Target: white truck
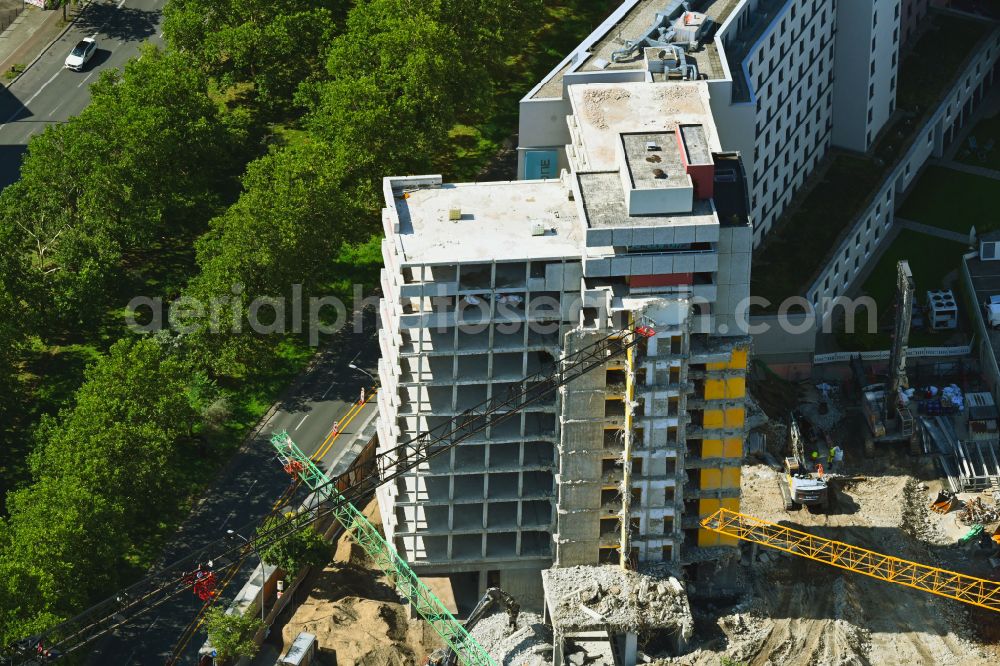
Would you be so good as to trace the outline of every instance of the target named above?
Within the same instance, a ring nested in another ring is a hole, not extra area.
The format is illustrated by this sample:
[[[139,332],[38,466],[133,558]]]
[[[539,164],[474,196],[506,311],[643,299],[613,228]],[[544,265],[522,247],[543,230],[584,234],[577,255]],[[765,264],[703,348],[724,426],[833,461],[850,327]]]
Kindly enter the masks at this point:
[[[993,295],[989,297],[989,301],[984,304],[984,313],[987,324],[993,328],[1000,328],[1000,295]]]

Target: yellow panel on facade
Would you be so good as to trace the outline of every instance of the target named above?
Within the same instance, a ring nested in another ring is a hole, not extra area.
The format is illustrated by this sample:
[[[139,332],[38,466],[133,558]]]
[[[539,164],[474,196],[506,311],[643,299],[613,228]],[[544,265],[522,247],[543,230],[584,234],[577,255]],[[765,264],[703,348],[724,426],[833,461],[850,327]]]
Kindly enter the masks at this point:
[[[721,508],[723,508],[735,512],[739,512],[740,502],[739,498],[726,498],[721,500]],[[719,535],[719,545],[730,546],[734,546],[738,545],[738,540],[734,537],[723,535]]]
[[[730,359],[729,368],[734,369],[745,369],[747,366],[747,349],[737,349],[733,351]]]
[[[722,481],[722,477],[721,470],[709,468],[701,470],[701,483],[700,488],[705,489],[710,489],[719,488]],[[704,503],[705,500],[701,501]]]
[[[741,469],[737,467],[735,468],[726,468],[722,469],[722,476],[721,485],[725,488],[740,488],[740,475]]]
[[[703,529],[698,529],[698,547],[708,547],[721,545],[723,536],[715,532]],[[732,537],[724,537],[728,539],[732,539]]]
[[[743,426],[744,422],[744,410],[741,406],[740,408],[733,408],[725,410],[725,426],[730,428]]]
[[[712,409],[706,409],[703,413],[703,427],[709,429],[722,427],[724,422],[724,415],[722,410]]]
[[[724,455],[723,450],[723,444],[722,440],[713,440],[708,439],[703,440],[702,453],[702,458],[712,458],[721,457]]]
[[[711,371],[725,370],[728,366],[728,362],[715,362],[713,363],[706,363],[706,370]]]
[[[725,394],[726,388],[724,380],[712,379],[707,379],[704,384],[704,399],[718,399],[726,397]]]
[[[720,541],[720,536],[718,533],[702,529],[698,529],[698,545],[702,547],[719,545]],[[699,501],[699,508],[698,513],[699,517],[705,517],[717,511],[720,507],[720,500],[716,499],[703,499]]]
[[[743,438],[729,438],[724,441],[723,454],[724,457],[737,457],[741,458],[743,455]]]
[[[736,377],[726,380],[726,389],[727,394],[725,397],[735,398],[744,397],[746,389],[744,377]]]

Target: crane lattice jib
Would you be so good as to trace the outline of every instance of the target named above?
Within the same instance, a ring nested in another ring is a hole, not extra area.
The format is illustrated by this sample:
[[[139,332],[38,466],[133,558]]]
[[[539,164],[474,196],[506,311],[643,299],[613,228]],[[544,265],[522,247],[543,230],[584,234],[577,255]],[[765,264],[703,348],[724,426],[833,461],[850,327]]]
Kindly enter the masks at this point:
[[[702,527],[728,536],[755,543],[885,581],[902,585],[991,610],[1000,612],[1000,583],[908,561],[786,527],[725,509],[721,509],[700,521]]]
[[[302,481],[329,502],[335,518],[364,550],[378,568],[386,575],[400,593],[458,656],[462,663],[474,666],[497,666],[487,652],[463,627],[444,605],[427,587],[357,508],[350,501],[345,501],[327,475],[321,471],[309,457],[305,455],[284,431],[274,435],[271,440],[283,465],[293,465]]]

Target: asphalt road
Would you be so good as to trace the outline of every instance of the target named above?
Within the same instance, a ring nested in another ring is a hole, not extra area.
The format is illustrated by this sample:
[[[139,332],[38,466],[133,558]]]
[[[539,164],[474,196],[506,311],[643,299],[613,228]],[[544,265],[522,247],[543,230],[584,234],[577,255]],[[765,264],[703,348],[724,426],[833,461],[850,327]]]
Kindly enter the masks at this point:
[[[268,441],[274,432],[286,430],[305,453],[312,455],[321,447],[329,449],[322,459],[324,468],[340,456],[375,408],[372,400],[353,421],[341,428],[342,434],[330,446],[328,437],[335,421],[343,422],[359,399],[361,387],[371,387],[371,379],[346,366],[360,352],[357,365],[372,371],[379,352],[371,323],[366,333],[345,335],[323,352],[317,364],[286,397],[253,441],[232,459],[166,549],[163,563],[169,563],[225,536],[226,529],[237,529],[261,520],[288,486],[289,478],[279,464]],[[101,640],[92,652],[91,664],[114,664],[118,666],[162,666],[185,628],[198,612],[201,602],[192,594],[184,594],[173,602],[155,609],[121,630],[119,635]],[[225,609],[259,565],[255,557],[250,557],[229,587],[224,590],[218,605]],[[196,664],[198,649],[207,637],[201,628],[183,650],[180,664]]]
[[[353,360],[361,367],[373,372],[378,353],[373,318],[368,317],[365,334],[344,333],[323,352],[313,369],[299,380],[252,442],[233,457],[165,550],[162,563],[170,563],[224,536],[226,529],[240,529],[264,518],[290,482],[278,463],[269,442],[272,433],[286,429],[304,452],[311,455],[323,447],[322,468],[339,458],[375,407],[372,402],[348,425],[342,426],[343,436],[332,440],[328,437],[335,421],[343,421],[359,398],[361,386],[371,387],[372,379],[346,366]],[[0,85],[0,189],[18,180],[21,160],[30,137],[81,112],[90,101],[89,84],[108,68],[122,68],[144,42],[162,43],[161,11],[166,0],[96,0],[84,9],[73,27],[45,51],[38,61],[7,89]],[[158,608],[121,629],[118,635],[99,640],[91,651],[91,664],[126,666],[162,665],[188,623],[194,618],[202,603],[192,594]],[[87,36],[96,36],[99,49],[82,73],[63,69],[65,57],[79,40]],[[226,607],[258,565],[255,558],[248,559],[243,570],[223,592],[220,605]],[[198,649],[207,637],[202,630],[188,644],[180,664],[196,663]]]
[[[122,68],[128,59],[136,55],[144,42],[162,43],[161,23],[164,0],[95,0],[82,11],[73,27],[47,49],[35,64],[8,88],[0,86],[0,189],[12,183],[19,177],[21,159],[31,136],[41,132],[49,125],[66,121],[83,110],[90,101],[89,86],[103,70]],[[65,58],[79,40],[88,36],[96,37],[99,49],[81,73],[63,69]]]

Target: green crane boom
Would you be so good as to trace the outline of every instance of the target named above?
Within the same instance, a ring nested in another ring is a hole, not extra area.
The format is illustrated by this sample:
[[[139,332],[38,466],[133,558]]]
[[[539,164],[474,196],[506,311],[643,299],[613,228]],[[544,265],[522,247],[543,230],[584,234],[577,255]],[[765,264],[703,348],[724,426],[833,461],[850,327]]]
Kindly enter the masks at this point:
[[[272,437],[271,442],[286,468],[299,470],[298,475],[306,485],[330,502],[334,517],[364,550],[374,563],[392,582],[401,596],[408,600],[414,609],[458,656],[462,663],[472,666],[497,666],[486,651],[468,632],[419,578],[378,531],[353,504],[342,497],[331,480],[292,440],[286,432],[279,432]]]

